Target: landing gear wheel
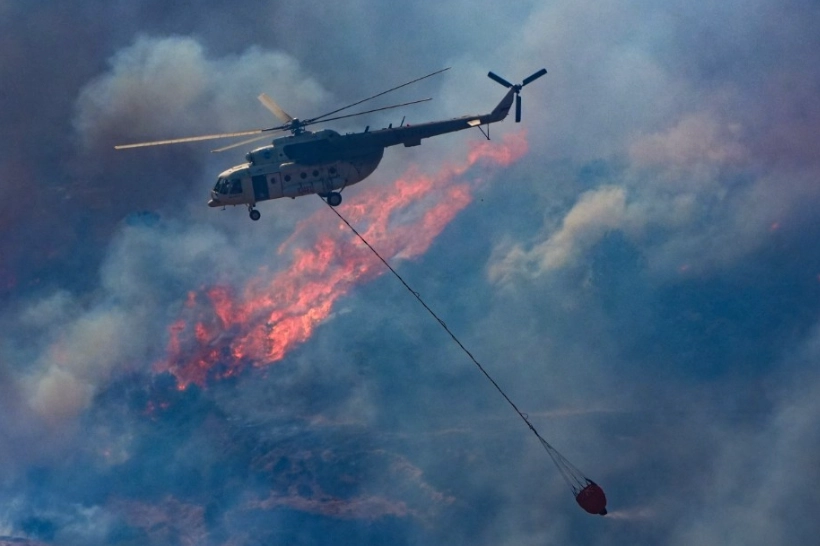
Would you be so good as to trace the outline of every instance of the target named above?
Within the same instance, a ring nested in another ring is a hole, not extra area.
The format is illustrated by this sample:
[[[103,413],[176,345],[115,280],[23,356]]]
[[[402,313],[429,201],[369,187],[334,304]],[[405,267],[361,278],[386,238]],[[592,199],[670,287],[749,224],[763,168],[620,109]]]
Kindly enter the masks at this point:
[[[254,221],[260,220],[261,214],[259,211],[255,209],[251,209],[249,212],[250,219]]]
[[[342,200],[342,195],[337,192],[332,192],[327,195],[327,201],[329,205],[335,207],[341,204]]]

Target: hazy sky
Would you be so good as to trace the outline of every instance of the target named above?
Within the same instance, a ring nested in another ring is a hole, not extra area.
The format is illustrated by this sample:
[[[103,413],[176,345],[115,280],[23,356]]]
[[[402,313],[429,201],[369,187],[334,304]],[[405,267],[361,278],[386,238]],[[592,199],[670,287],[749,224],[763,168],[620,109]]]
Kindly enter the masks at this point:
[[[510,545],[759,544],[812,543],[820,531],[814,511],[820,500],[820,149],[820,5],[809,0],[720,2],[425,2],[42,2],[37,5],[0,0],[0,187],[5,197],[0,228],[0,543],[76,545],[433,544]],[[433,102],[328,124],[341,132],[490,112],[506,91],[485,76],[490,69],[515,83],[544,66],[550,73],[523,90],[524,120],[493,125],[488,143],[477,130],[441,136],[414,148],[392,147],[372,177],[345,192],[340,212],[356,225],[439,314],[552,444],[608,492],[610,514],[604,518],[583,513],[537,440],[444,332],[316,197],[260,203],[261,221],[251,223],[245,209],[208,209],[208,192],[220,171],[243,161],[246,148],[212,155],[208,143],[114,152],[113,144],[269,126],[276,123],[255,97],[265,91],[293,116],[312,117],[449,65],[452,70],[383,99],[373,107],[432,96]]]

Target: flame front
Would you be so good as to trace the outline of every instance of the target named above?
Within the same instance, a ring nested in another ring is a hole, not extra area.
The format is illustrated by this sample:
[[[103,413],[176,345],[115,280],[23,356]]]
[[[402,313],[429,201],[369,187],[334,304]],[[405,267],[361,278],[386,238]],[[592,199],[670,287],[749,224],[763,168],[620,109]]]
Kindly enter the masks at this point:
[[[215,286],[188,295],[184,316],[170,325],[167,358],[154,366],[157,372],[167,371],[175,374],[181,389],[192,383],[202,386],[208,381],[234,375],[248,365],[265,366],[280,360],[292,349],[308,339],[316,326],[329,316],[335,302],[355,285],[375,278],[387,271],[336,217],[323,208],[296,225],[293,235],[278,248],[279,255],[290,254],[291,266],[274,273],[261,272],[240,291],[227,286]],[[345,216],[388,261],[395,258],[412,258],[424,253],[443,229],[472,199],[472,185],[462,178],[468,169],[479,162],[488,168],[508,166],[527,152],[526,136],[521,132],[507,135],[500,143],[483,141],[472,145],[465,163],[444,167],[432,176],[411,169],[391,185],[373,188],[357,196],[356,202],[341,209]],[[480,173],[472,177],[473,183],[480,178]]]

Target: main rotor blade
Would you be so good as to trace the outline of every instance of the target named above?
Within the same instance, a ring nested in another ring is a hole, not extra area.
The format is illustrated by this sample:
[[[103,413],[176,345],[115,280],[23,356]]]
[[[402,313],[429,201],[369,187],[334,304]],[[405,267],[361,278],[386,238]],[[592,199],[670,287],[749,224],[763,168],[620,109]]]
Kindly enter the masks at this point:
[[[273,129],[258,129],[246,131],[230,133],[215,134],[181,138],[164,140],[113,146],[117,150],[141,147],[164,145],[217,139],[224,138],[228,138],[244,136],[258,134],[272,130]]]
[[[424,76],[387,90],[367,98],[338,109],[307,120],[305,121],[309,123],[315,122],[321,119],[365,102],[412,84],[425,79],[449,70],[451,67],[447,67]],[[341,118],[332,118],[336,120]],[[406,103],[410,105],[414,103]],[[321,120],[325,122],[329,120]]]
[[[522,87],[525,86],[540,77],[546,74],[547,74],[547,70],[543,67],[542,69],[538,71],[530,76],[524,79],[522,83]]]
[[[294,118],[288,114],[270,97],[267,94],[263,93],[258,96],[258,100],[283,123],[290,123]]]
[[[259,136],[226,146],[216,149],[211,150],[212,153],[218,153],[244,145],[252,143],[264,139],[269,138],[269,134],[265,134],[267,135]]]
[[[522,100],[520,94],[516,94],[516,106],[515,119],[516,123],[520,122],[521,120],[521,102]]]
[[[492,72],[489,72],[488,75],[490,78],[504,86],[504,87],[509,88],[513,87],[513,84],[510,83],[504,79]]]
[[[318,120],[309,120],[303,123],[305,126],[319,123],[358,116],[361,115],[384,110],[397,108],[399,107],[416,104],[432,100],[432,98],[425,98],[427,99],[422,99],[405,103],[365,111],[352,114],[344,115],[326,119]]]

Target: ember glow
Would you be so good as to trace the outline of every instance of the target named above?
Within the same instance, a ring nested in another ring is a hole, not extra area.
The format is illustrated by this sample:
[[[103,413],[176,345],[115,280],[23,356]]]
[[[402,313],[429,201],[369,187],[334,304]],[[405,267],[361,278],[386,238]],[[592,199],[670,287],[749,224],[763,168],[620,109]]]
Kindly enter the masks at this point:
[[[293,234],[277,251],[280,256],[290,257],[290,266],[276,272],[262,271],[243,288],[216,286],[189,293],[182,316],[169,327],[167,358],[154,366],[157,372],[169,371],[175,375],[181,388],[193,383],[201,386],[212,380],[231,376],[250,365],[260,367],[279,361],[292,349],[308,339],[316,326],[329,316],[335,302],[355,285],[373,279],[387,270],[335,215],[323,207],[297,225]],[[392,184],[379,187],[374,185],[350,204],[343,204],[340,211],[387,260],[414,258],[422,254],[453,218],[471,202],[473,189],[487,171],[477,168],[467,173],[474,166],[490,169],[508,166],[527,152],[526,134],[518,132],[499,141],[474,143],[463,163],[445,166],[432,176],[411,169]]]

